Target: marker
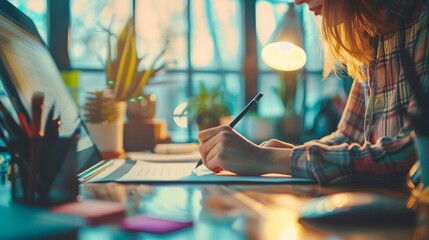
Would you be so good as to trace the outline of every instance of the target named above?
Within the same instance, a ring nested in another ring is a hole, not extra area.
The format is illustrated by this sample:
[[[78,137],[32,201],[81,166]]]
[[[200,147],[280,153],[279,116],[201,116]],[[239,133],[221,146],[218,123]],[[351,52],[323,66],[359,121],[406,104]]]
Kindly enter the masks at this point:
[[[230,123],[229,126],[232,128],[257,104],[259,100],[263,97],[263,93],[259,92],[247,105]],[[202,165],[202,160],[200,159],[196,165],[194,169],[195,169]]]
[[[20,113],[18,113],[18,117],[21,127],[25,133],[27,137],[31,138],[32,136],[33,138],[33,133],[29,123],[24,113],[22,112]]]

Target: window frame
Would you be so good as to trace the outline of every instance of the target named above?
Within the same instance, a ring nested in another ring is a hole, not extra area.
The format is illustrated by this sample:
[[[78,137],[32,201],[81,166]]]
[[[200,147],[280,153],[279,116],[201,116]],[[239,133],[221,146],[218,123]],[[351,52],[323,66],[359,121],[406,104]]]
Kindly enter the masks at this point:
[[[191,32],[187,31],[187,40],[188,44],[187,53],[188,69],[167,70],[167,73],[186,73],[188,77],[186,90],[188,98],[194,94],[192,89],[193,83],[192,79],[194,74],[206,73],[210,73],[222,75],[231,74],[238,74],[242,76],[244,80],[244,94],[245,98],[244,102],[249,102],[258,91],[257,81],[257,77],[259,73],[257,62],[256,33],[256,0],[247,0],[242,2],[243,21],[244,25],[243,37],[244,45],[243,68],[241,70],[228,70],[224,69],[210,70],[200,70],[193,67],[191,60],[191,50],[190,46],[191,38]],[[88,72],[104,72],[104,69],[88,68],[72,68],[67,46],[69,46],[69,35],[68,31],[70,24],[70,0],[56,1],[58,0],[47,0],[48,32],[48,45],[52,55],[60,70],[63,71],[76,70]],[[187,0],[187,11],[186,22],[188,29],[191,29],[192,20],[190,14],[190,4],[192,0]],[[135,19],[136,11],[136,0],[132,0],[132,18]],[[192,141],[192,127],[188,127],[188,140]],[[192,125],[188,121],[188,126]]]

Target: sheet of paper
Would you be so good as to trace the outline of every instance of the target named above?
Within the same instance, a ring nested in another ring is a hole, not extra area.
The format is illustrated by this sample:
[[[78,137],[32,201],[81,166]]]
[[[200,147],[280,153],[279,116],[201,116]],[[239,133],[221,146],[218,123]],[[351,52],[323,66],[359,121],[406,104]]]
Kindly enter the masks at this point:
[[[274,174],[269,174],[261,176],[238,176],[230,172],[223,171],[223,172],[216,174],[206,168],[201,167],[194,171],[195,163],[191,162],[181,163],[157,163],[141,161],[122,160],[118,159],[109,169],[89,180],[88,182],[105,182],[114,181],[118,182],[147,183],[222,183],[295,183],[314,182],[308,179],[293,178],[288,175]],[[123,170],[122,168],[125,166],[124,161],[130,161],[128,163],[132,163],[132,167],[128,164],[126,173],[114,178],[111,177],[115,172]]]
[[[141,161],[137,161],[133,168],[121,178],[120,177],[119,181],[135,180],[140,179],[165,180],[175,180],[180,179],[186,177],[191,173],[193,168],[196,165],[193,163],[171,163],[167,164],[163,163],[164,164],[149,163]]]
[[[143,151],[141,152],[128,152],[127,155],[128,158],[134,160],[140,160],[154,162],[194,162],[198,161],[201,157],[199,152],[198,151],[194,151],[189,153],[168,153],[164,154],[160,153],[155,153]]]

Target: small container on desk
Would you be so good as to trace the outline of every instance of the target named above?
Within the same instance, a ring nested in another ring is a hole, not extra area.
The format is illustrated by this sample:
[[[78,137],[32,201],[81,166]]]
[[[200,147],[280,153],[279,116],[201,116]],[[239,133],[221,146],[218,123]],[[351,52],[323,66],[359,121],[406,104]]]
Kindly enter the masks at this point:
[[[156,144],[161,143],[167,143],[172,142],[167,132],[167,125],[165,120],[159,119],[129,119],[127,123],[125,123],[124,128],[124,148],[126,152],[135,151],[139,151],[150,150],[154,148]]]
[[[41,137],[22,139],[8,143],[8,150],[11,156],[12,176],[12,200],[17,203],[42,206],[50,206],[71,201],[75,201],[78,194],[78,184],[76,170],[76,160],[77,136],[71,137],[64,137],[52,139],[47,137]]]

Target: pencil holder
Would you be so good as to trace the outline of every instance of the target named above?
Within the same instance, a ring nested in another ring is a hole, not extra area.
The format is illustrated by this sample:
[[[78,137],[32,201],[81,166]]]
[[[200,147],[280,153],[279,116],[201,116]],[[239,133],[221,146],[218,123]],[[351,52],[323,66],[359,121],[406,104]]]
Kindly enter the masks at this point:
[[[42,206],[49,206],[75,200],[78,194],[78,184],[76,170],[76,153],[77,141],[76,137],[52,139],[41,137],[39,138],[22,139],[8,143],[8,149],[11,156],[12,174],[12,199],[14,202]]]

